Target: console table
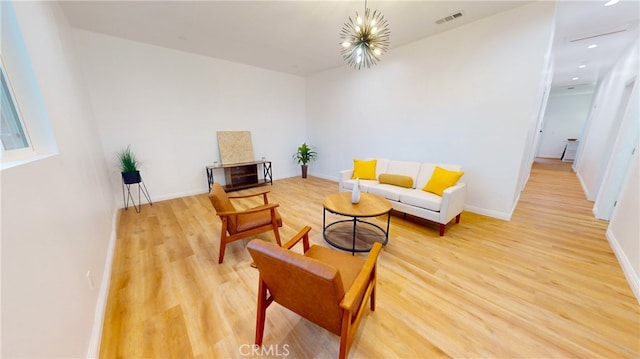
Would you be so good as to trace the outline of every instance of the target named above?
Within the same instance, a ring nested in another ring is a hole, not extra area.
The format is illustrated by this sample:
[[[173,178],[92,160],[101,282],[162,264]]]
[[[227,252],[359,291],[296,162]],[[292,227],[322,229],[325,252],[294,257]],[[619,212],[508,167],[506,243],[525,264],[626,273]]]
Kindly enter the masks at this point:
[[[258,161],[248,162],[206,166],[206,174],[209,188],[209,192],[214,182],[214,170],[219,169],[224,170],[226,185],[222,187],[227,191],[240,189],[269,184],[273,185],[271,161],[262,160]],[[262,167],[262,178],[259,177],[259,167]]]

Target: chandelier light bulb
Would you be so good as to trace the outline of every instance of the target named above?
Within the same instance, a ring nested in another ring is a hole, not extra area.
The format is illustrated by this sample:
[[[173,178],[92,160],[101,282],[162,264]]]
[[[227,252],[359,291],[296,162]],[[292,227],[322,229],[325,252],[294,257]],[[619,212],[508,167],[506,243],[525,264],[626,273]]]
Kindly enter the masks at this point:
[[[358,69],[376,64],[387,50],[389,45],[390,29],[387,21],[381,13],[376,10],[372,11],[367,8],[365,3],[365,11],[362,17],[357,12],[355,17],[350,17],[341,30],[341,53],[344,60],[351,66]]]

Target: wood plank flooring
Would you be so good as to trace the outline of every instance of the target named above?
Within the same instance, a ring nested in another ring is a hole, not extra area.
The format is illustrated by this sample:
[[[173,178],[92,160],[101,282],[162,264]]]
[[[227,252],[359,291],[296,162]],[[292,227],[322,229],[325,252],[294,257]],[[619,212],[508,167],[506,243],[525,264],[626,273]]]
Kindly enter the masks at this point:
[[[379,258],[376,311],[365,315],[350,353],[350,358],[482,358],[640,358],[640,308],[606,239],[607,222],[595,220],[570,164],[554,160],[538,160],[510,222],[464,212],[460,224],[449,224],[444,237],[439,237],[437,224],[395,215],[391,217],[390,239]],[[257,357],[336,358],[339,350],[339,338],[275,304],[268,309],[264,339],[265,350],[252,353],[258,276],[246,249],[247,239],[228,244],[224,264],[217,264],[220,223],[205,194],[144,205],[141,212],[121,211],[100,353],[100,358],[232,358]],[[336,182],[311,177],[278,180],[270,187],[269,201],[279,203],[284,223],[281,233],[284,242],[305,225],[311,225],[311,243],[327,246],[322,237],[322,198],[338,189]],[[256,236],[275,243],[272,232]],[[255,205],[250,201],[236,203],[239,207]],[[235,193],[247,193],[257,189],[249,189]]]

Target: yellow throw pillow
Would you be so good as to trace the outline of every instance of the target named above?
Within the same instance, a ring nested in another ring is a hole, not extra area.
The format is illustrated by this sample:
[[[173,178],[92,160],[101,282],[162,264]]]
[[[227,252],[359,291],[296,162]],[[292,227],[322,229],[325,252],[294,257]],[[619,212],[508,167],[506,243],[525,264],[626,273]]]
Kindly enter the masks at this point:
[[[359,178],[365,180],[376,180],[376,170],[377,160],[369,160],[367,161],[354,159],[354,169],[352,179]]]
[[[413,185],[413,179],[410,177],[405,175],[391,174],[385,173],[379,175],[378,179],[379,183],[384,184],[388,184],[407,188],[411,188]]]
[[[423,190],[429,192],[442,196],[444,190],[449,187],[454,186],[462,176],[465,173],[463,172],[450,171],[440,167],[436,166],[432,175],[430,179],[424,187]]]

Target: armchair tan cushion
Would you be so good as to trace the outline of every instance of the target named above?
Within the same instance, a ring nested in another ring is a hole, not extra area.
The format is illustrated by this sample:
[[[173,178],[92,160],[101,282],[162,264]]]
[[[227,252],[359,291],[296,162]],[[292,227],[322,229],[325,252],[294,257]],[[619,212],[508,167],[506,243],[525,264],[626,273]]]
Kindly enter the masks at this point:
[[[369,299],[371,312],[375,309],[376,261],[382,247],[380,243],[375,242],[366,260],[324,247],[314,245],[309,248],[308,225],[282,247],[261,240],[252,240],[247,247],[260,273],[258,292],[256,329],[256,345],[262,345],[266,314],[266,309],[272,302],[276,302],[314,323],[341,337],[339,358],[346,358],[354,338],[355,333],[366,307],[365,298]],[[289,250],[302,239],[304,255]]]
[[[361,258],[352,256],[352,255],[340,252],[324,247],[313,245],[304,255],[340,269],[339,271],[343,286],[343,293],[340,297],[341,300],[345,293],[353,284],[356,278],[360,272],[365,261]],[[355,308],[359,307],[362,300],[362,294],[357,299]]]
[[[262,241],[250,241],[248,248],[258,268],[266,268],[260,272],[262,277],[275,301],[309,320],[340,336],[341,329],[342,311],[339,305],[347,289],[351,287],[364,264],[364,259],[320,246],[314,245],[303,255],[287,250],[268,242]],[[358,303],[363,299],[360,295]]]
[[[236,224],[234,228],[234,232],[243,232],[248,230],[254,228],[270,224],[272,219],[268,216],[265,216],[263,212],[254,212],[236,216],[235,220]],[[278,228],[282,226],[282,219],[277,209],[275,209],[275,213]],[[255,207],[256,210],[261,207]]]
[[[247,245],[257,267],[261,269],[261,275],[275,301],[309,320],[340,336],[342,313],[337,299],[344,296],[345,290],[340,273],[335,267],[321,262],[316,259],[293,252],[264,241],[252,241]],[[318,246],[312,246],[311,251]]]
[[[216,211],[221,212],[232,212],[236,210],[222,187],[218,185],[213,185],[209,197],[212,204]],[[228,220],[229,220],[229,225],[227,229],[231,235],[237,233],[237,222],[235,216],[230,216]]]

